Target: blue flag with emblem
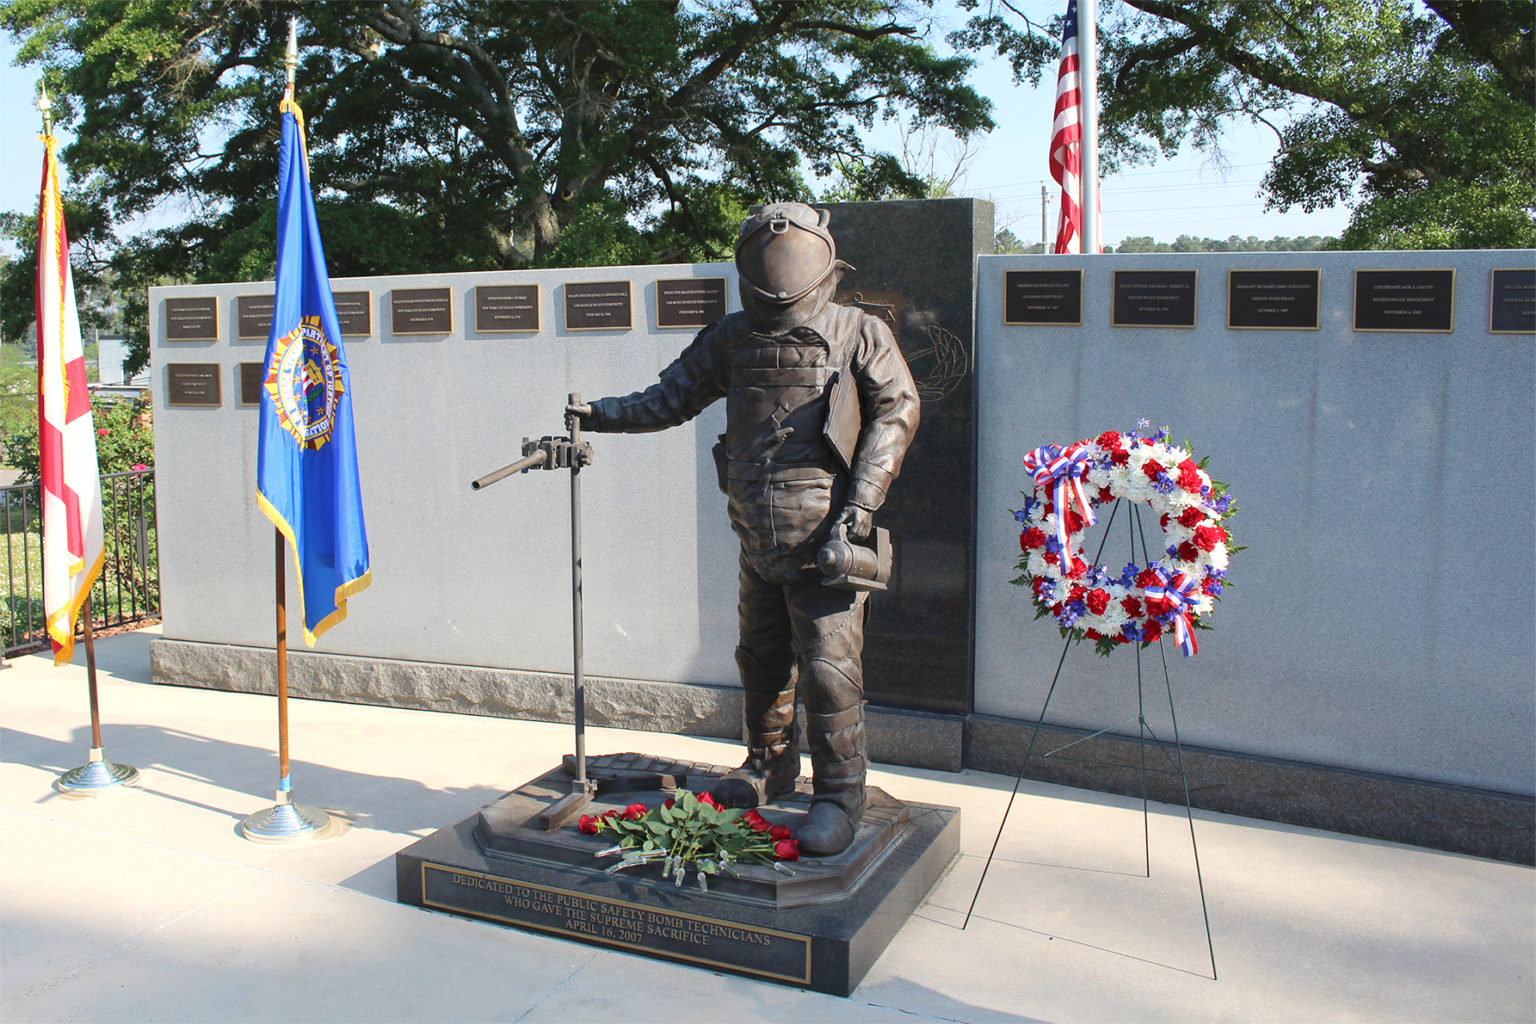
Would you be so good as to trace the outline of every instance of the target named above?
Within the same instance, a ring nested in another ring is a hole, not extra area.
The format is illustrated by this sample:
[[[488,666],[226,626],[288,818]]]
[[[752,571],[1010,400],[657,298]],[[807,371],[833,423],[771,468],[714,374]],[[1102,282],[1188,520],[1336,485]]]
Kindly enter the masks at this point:
[[[309,182],[303,117],[290,84],[282,99],[275,302],[265,360],[259,419],[258,505],[292,546],[300,584],[305,641],[313,647],[318,636],[347,616],[347,598],[370,585],[371,577],[353,428],[350,381]]]

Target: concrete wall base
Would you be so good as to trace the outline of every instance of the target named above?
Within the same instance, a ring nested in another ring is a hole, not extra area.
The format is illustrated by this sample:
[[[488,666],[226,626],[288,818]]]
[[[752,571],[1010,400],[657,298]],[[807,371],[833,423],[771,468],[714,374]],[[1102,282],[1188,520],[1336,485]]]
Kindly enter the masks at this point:
[[[1192,807],[1526,864],[1536,864],[1536,802],[1529,797],[1187,746],[1182,751]],[[542,721],[572,721],[571,677],[564,674],[292,652],[289,661],[289,693],[297,697]],[[952,771],[968,768],[1011,775],[1020,770],[1035,723],[984,715],[943,715],[870,707],[869,712],[870,757],[879,763]],[[733,739],[741,737],[741,698],[737,687],[587,677],[585,710],[587,725]],[[1028,778],[1124,795],[1141,795],[1141,745],[1136,738],[1105,734],[1087,740],[1088,731],[1046,725],[1039,730]],[[151,642],[151,677],[154,683],[275,694],[275,659],[270,649],[160,638]],[[1150,798],[1175,805],[1185,798],[1177,774],[1148,772],[1147,789]],[[1149,742],[1147,766],[1169,768],[1170,759]],[[1041,756],[1076,740],[1071,761]]]

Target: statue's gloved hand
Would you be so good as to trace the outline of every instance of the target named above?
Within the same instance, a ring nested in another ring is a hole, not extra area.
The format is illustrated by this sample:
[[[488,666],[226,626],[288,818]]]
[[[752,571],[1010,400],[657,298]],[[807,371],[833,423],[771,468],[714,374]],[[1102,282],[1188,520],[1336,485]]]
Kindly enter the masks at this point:
[[[566,415],[575,415],[582,421],[583,425],[590,425],[594,414],[592,405],[587,403],[578,403],[576,404],[568,404],[565,409]]]
[[[852,503],[845,505],[835,524],[846,526],[848,534],[859,540],[865,540],[871,534],[873,519],[873,511]]]

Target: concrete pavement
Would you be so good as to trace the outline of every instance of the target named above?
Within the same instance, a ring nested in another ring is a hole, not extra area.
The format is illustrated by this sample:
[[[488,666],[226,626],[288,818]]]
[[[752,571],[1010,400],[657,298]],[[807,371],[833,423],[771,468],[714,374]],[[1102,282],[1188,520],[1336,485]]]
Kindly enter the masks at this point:
[[[960,927],[1013,784],[1001,775],[876,768],[874,782],[901,797],[962,807],[962,855],[849,999],[727,976],[395,904],[393,853],[554,765],[571,744],[570,726],[311,701],[290,704],[295,798],[345,817],[348,829],[327,841],[286,848],[246,842],[236,831],[241,818],[271,803],[276,777],[276,701],[260,696],[150,685],[148,631],[102,639],[97,643],[106,754],[141,770],[137,788],[106,799],[68,799],[51,789],[56,774],[85,760],[90,729],[83,666],[54,669],[46,655],[14,659],[0,677],[0,1021],[1536,1021],[1536,875],[1526,867],[1209,813],[1194,816],[1219,978],[1212,980],[1185,809],[1154,804],[1150,818],[1151,879],[1144,877],[1141,802],[1028,782],[1015,804],[969,928]],[[588,752],[640,751],[721,763],[740,759],[735,743],[618,730],[588,729]]]

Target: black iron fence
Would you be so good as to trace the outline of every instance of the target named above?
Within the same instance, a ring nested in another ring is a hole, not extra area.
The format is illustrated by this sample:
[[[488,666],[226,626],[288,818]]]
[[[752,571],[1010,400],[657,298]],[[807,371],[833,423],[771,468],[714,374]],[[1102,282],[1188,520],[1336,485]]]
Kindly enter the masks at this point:
[[[93,629],[109,628],[157,618],[160,613],[159,563],[156,533],[154,471],[149,469],[102,475],[102,491],[105,556],[103,569],[92,589],[90,602]],[[0,612],[0,641],[7,655],[47,643],[43,597],[39,486],[34,483],[0,488],[7,548],[3,555],[9,583]]]

